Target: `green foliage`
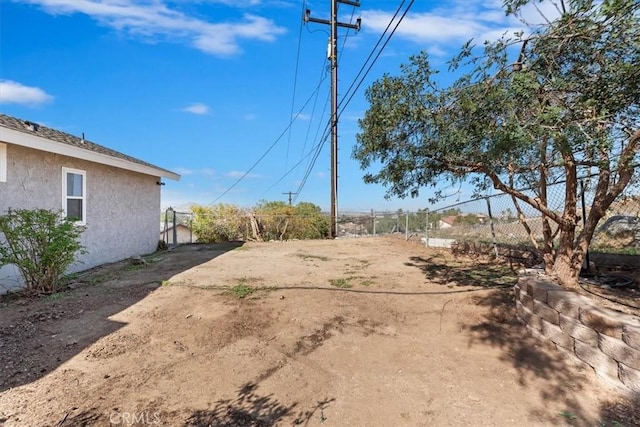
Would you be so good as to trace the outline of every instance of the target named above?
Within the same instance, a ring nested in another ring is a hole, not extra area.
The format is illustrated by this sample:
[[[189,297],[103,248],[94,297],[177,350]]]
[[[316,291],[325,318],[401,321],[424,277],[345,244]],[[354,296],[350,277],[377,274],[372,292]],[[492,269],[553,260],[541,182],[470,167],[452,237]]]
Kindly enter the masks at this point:
[[[353,284],[351,283],[354,278],[355,277],[348,277],[346,278],[330,279],[329,282],[332,286],[339,288],[346,289],[352,288]]]
[[[68,267],[76,261],[76,254],[85,254],[87,250],[80,244],[80,236],[85,229],[75,222],[65,218],[58,212],[41,209],[28,210],[24,209],[10,210],[4,215],[0,216],[0,231],[4,236],[5,243],[0,244],[0,266],[11,264],[15,265],[21,273],[25,282],[25,291],[30,294],[50,294],[55,292],[61,287],[61,278]]]
[[[226,204],[220,204],[209,207],[200,206],[196,205],[192,207],[193,215],[193,232],[198,238],[198,242],[205,243],[223,242],[241,239],[247,226],[248,220],[245,212],[234,205]]]
[[[295,213],[297,217],[293,227],[295,238],[304,239],[319,239],[329,236],[330,222],[329,217],[321,212],[321,208],[313,203],[305,202],[300,202],[295,208]]]
[[[275,201],[261,201],[253,210],[259,223],[264,240],[312,239],[319,239],[327,236],[329,231],[329,218],[321,212],[320,208],[312,203],[302,202],[293,207],[283,202]]]
[[[262,200],[253,210],[259,222],[263,240],[282,240],[288,238],[291,234],[289,228],[292,224],[294,215],[294,208],[283,202],[277,201],[266,201]]]
[[[276,201],[262,201],[253,208],[248,210],[241,209],[233,205],[221,204],[210,207],[193,206],[193,231],[200,243],[208,243],[250,239],[265,240],[316,239],[327,237],[329,230],[329,217],[322,213],[320,208],[312,203],[302,202],[295,206],[290,206],[284,202]]]
[[[640,25],[640,3],[633,0],[605,0],[601,2],[576,0],[562,3],[565,7],[557,19],[530,28],[532,35],[525,39],[522,34],[484,44],[482,51],[468,42],[448,65],[457,78],[449,87],[441,87],[425,52],[411,57],[398,76],[386,74],[367,89],[366,96],[370,106],[359,123],[361,128],[353,153],[363,169],[376,168],[364,175],[365,182],[386,185],[388,196],[415,197],[427,187],[432,187],[431,202],[442,198],[441,187],[467,181],[475,186],[476,195],[484,194],[492,186],[511,195],[515,203],[527,204],[540,212],[545,222],[545,243],[539,248],[549,269],[559,260],[573,273],[580,268],[585,249],[606,210],[638,173],[637,165],[640,160]],[[597,175],[594,201],[584,227],[577,229],[578,176]],[[566,182],[564,206],[561,212],[547,200],[547,186],[558,181]],[[523,6],[538,0],[504,0],[508,13],[518,15]],[[558,252],[553,249],[556,235],[560,242]],[[533,194],[518,190],[533,187]]]
[[[300,253],[295,255],[305,260],[312,260],[329,261],[329,257],[325,256],[316,255]]]
[[[242,283],[232,287],[229,291],[229,293],[238,299],[243,299],[252,294],[256,291],[256,289],[243,283]]]
[[[467,225],[465,226],[475,225],[480,223],[480,221],[477,215],[473,214],[468,214],[464,215],[456,216],[455,225]]]

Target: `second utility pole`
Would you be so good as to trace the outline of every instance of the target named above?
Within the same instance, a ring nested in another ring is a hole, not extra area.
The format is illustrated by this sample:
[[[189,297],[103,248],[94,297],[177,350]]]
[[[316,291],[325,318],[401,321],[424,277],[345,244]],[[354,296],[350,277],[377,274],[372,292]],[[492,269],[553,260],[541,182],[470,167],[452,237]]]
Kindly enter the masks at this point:
[[[304,18],[305,22],[313,22],[327,24],[331,26],[329,53],[329,57],[331,68],[331,205],[330,220],[331,224],[330,235],[331,239],[337,237],[337,213],[338,209],[337,205],[338,159],[338,114],[337,110],[338,104],[338,75],[337,71],[338,65],[338,51],[337,47],[338,31],[338,27],[341,27],[359,30],[361,21],[358,17],[356,24],[344,23],[338,22],[338,2],[356,7],[360,6],[360,1],[344,0],[331,0],[331,18],[329,21],[310,17],[310,10],[306,10]]]

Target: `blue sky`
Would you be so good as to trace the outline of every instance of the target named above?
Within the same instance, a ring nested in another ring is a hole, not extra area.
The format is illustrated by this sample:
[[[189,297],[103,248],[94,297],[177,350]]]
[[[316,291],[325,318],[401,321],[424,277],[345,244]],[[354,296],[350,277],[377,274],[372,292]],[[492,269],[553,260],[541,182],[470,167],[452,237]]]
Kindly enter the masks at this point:
[[[168,181],[163,188],[162,205],[231,203],[248,208],[262,199],[287,201],[286,191],[299,192],[295,202],[310,201],[328,210],[330,199],[329,141],[324,145],[303,187],[299,189],[329,117],[329,83],[327,53],[328,26],[315,23],[302,24],[302,11],[309,8],[313,17],[329,19],[330,0],[2,0],[0,7],[0,112],[77,135],[182,174],[180,182]],[[441,1],[416,0],[339,119],[339,179],[338,200],[339,210],[411,210],[427,207],[428,189],[418,199],[384,200],[384,187],[364,184],[358,163],[350,158],[360,117],[367,111],[364,89],[386,72],[396,74],[411,55],[427,49],[435,65],[446,73],[446,62],[470,37],[480,41],[523,28],[521,22],[505,16],[499,0],[461,0]],[[361,32],[339,30],[339,93],[344,96],[402,1],[362,0],[360,8],[339,5],[340,21],[351,22],[362,17]],[[470,197],[464,189],[450,203]],[[235,182],[264,156],[240,182]]]

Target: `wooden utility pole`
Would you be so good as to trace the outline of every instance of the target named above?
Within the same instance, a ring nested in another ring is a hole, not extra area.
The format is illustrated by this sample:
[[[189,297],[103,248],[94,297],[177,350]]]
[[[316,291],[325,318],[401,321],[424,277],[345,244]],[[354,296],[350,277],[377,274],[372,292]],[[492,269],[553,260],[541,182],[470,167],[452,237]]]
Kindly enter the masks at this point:
[[[330,216],[331,222],[330,237],[333,238],[337,237],[337,219],[338,205],[337,201],[338,163],[338,115],[337,111],[338,103],[338,63],[337,59],[338,53],[337,45],[338,37],[338,27],[360,30],[361,21],[358,17],[356,24],[344,23],[338,22],[338,3],[346,4],[356,7],[360,7],[360,2],[351,0],[331,0],[331,16],[330,20],[319,19],[310,17],[310,10],[307,9],[304,18],[304,22],[313,22],[330,25],[331,29],[329,45],[329,57],[331,68],[331,209]]]
[[[292,204],[292,195],[297,195],[297,193],[289,191],[290,192],[285,192],[281,194],[288,195],[288,199],[289,205],[290,207]]]

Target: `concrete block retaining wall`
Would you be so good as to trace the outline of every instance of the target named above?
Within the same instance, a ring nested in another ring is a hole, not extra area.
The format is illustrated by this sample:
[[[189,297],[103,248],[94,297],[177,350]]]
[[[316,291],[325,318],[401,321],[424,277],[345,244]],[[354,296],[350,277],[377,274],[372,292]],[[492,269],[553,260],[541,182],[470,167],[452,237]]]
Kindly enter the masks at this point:
[[[548,278],[538,275],[523,275],[519,279],[515,289],[517,316],[534,336],[554,343],[557,349],[590,366],[598,375],[614,385],[636,392],[640,392],[640,318],[598,306],[597,302],[587,297],[566,290]]]

